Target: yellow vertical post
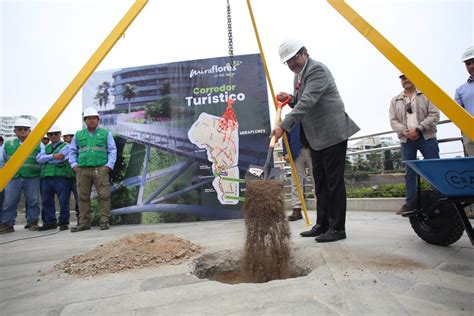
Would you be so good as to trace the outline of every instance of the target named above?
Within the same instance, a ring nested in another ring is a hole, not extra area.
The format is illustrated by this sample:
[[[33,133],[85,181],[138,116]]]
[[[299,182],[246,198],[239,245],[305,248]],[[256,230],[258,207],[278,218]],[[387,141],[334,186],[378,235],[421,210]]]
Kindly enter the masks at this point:
[[[447,94],[441,89],[416,66],[385,38],[343,0],[327,0],[329,4],[333,7],[378,50],[396,67],[412,81],[441,111],[467,135],[474,140],[474,117],[459,105]]]
[[[4,189],[8,183],[27,158],[38,144],[43,136],[58,118],[79,90],[101,62],[148,2],[148,0],[136,0],[135,2],[102,43],[75,77],[58,98],[24,142],[15,153],[8,161],[0,171],[0,191]]]
[[[285,132],[283,135],[283,140],[286,150],[288,154],[293,177],[297,188],[299,198],[301,202],[302,207],[306,223],[307,226],[311,225],[309,217],[307,213],[307,209],[302,189],[299,184],[298,176],[296,170],[286,134]],[[276,95],[274,91],[271,79],[268,68],[266,62],[257,27],[250,2],[250,0],[247,0],[247,4],[251,19],[262,60],[262,61],[270,89],[275,108],[277,108],[277,104]]]

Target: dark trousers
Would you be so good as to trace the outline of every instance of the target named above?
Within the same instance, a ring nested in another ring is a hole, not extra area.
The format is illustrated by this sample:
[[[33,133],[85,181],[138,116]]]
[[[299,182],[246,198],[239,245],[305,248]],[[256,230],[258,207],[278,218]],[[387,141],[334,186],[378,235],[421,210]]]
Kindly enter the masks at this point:
[[[316,223],[328,228],[338,230],[345,230],[346,208],[346,191],[344,179],[344,173],[347,144],[347,140],[330,147],[320,150],[311,150],[311,155],[313,167],[313,175],[315,183],[315,190],[317,201],[317,219]]]
[[[43,225],[52,225],[57,223],[60,225],[68,225],[70,215],[69,208],[70,204],[69,179],[65,177],[43,177],[41,183],[42,215]],[[57,196],[59,201],[60,209],[59,219],[56,218],[55,196]]]

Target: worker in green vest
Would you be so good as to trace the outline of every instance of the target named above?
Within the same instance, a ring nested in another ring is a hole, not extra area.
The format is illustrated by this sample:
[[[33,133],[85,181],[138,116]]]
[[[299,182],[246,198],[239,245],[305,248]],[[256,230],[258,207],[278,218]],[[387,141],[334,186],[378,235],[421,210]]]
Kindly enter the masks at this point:
[[[61,141],[61,131],[58,127],[54,126],[46,133],[50,142],[42,148],[36,159],[38,163],[43,164],[41,172],[41,190],[43,226],[39,228],[40,231],[56,229],[58,224],[61,231],[69,229],[69,211],[70,197],[69,178],[72,172],[69,162],[69,144]],[[58,220],[56,217],[55,196],[59,198],[60,212]]]
[[[78,196],[76,178],[75,174],[72,170],[72,168],[70,168],[69,185],[69,192],[73,194],[75,203],[74,207],[76,214],[77,222],[80,223],[79,199]],[[62,135],[63,141],[69,144],[71,143],[75,133],[71,130],[65,130],[67,131],[62,131]]]
[[[39,204],[40,171],[41,165],[36,161],[36,157],[40,150],[40,146],[38,144],[5,188],[4,207],[0,230],[0,234],[11,233],[15,231],[14,227],[16,220],[21,193],[23,192],[25,200],[27,224],[30,231],[37,231],[40,212]],[[14,132],[17,138],[6,141],[3,147],[3,152],[6,162],[10,159],[31,132],[31,122],[27,119],[21,118],[16,120],[14,127]]]
[[[99,206],[101,214],[100,225],[101,230],[109,229],[111,197],[109,178],[109,172],[113,169],[116,159],[117,151],[114,139],[110,131],[98,127],[100,120],[99,114],[95,108],[89,107],[84,110],[83,117],[86,127],[76,133],[70,145],[70,152],[69,161],[72,168],[76,175],[77,187],[79,195],[80,225],[71,229],[71,232],[77,232],[90,229],[91,223],[91,203],[90,199],[92,187],[94,185],[98,194]]]

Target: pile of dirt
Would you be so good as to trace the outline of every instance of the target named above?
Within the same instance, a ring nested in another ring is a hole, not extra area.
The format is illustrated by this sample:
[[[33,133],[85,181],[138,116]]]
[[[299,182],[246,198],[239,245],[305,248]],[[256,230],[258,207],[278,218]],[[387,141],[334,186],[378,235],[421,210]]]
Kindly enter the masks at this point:
[[[246,200],[244,208],[246,231],[247,236],[245,245],[243,261],[243,270],[245,275],[251,279],[251,282],[259,283],[277,279],[283,279],[293,276],[289,267],[290,253],[290,234],[289,225],[284,211],[283,188],[283,181],[279,180],[255,180],[246,182]]]
[[[53,270],[64,272],[72,275],[87,276],[91,276],[117,272],[130,269],[138,269],[148,267],[152,267],[163,264],[178,264],[196,254],[201,252],[201,247],[186,240],[177,237],[173,235],[156,233],[142,233],[125,237],[121,239],[100,245],[94,249],[82,255],[77,255],[63,261],[55,266]]]

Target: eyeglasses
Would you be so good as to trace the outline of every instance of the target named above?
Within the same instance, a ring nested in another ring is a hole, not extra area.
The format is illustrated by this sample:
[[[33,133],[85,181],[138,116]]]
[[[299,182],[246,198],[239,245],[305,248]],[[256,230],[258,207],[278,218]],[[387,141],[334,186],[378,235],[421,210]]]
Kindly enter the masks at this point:
[[[54,135],[55,136],[60,135],[60,132],[50,132],[52,133],[47,133],[48,136],[53,136]]]
[[[412,114],[413,112],[411,105],[411,102],[406,104],[406,109],[407,113]]]
[[[18,131],[27,131],[31,129],[28,127],[16,127],[14,128]]]
[[[285,62],[283,63],[286,65],[290,63],[294,63],[296,60],[300,55],[298,52],[296,55],[295,55],[291,58]]]

